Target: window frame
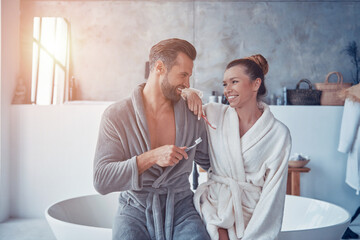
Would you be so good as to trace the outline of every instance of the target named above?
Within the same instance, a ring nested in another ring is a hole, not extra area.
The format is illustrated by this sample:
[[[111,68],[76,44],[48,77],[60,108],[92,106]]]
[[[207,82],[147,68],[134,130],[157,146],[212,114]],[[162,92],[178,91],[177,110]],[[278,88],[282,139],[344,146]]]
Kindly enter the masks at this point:
[[[66,93],[68,89],[69,69],[70,42],[70,23],[65,18],[59,17],[34,17],[33,24],[32,44],[33,48],[32,55],[32,65],[36,63],[36,70],[35,77],[33,72],[32,73],[31,86],[31,95],[30,99],[32,104],[38,104],[39,73],[40,64],[41,56],[41,50],[49,56],[52,60],[52,70],[51,91],[51,95],[50,104],[52,105],[58,103],[56,102],[62,103],[68,100],[68,97]],[[66,24],[67,27],[66,34],[65,64],[62,64],[56,57],[56,53],[51,53],[42,43],[42,37],[43,33],[42,26],[44,18],[54,18],[55,22],[54,31],[54,41],[58,40],[56,39],[58,28],[58,23],[59,19],[63,20]],[[60,99],[54,99],[55,90],[56,67],[58,67],[64,71],[64,84],[62,93],[62,97]],[[39,31],[37,36],[35,36],[35,20],[37,18],[39,19],[38,26]],[[37,50],[36,57],[36,61],[34,61],[34,47],[36,44]],[[34,71],[34,67],[33,66],[31,70]]]

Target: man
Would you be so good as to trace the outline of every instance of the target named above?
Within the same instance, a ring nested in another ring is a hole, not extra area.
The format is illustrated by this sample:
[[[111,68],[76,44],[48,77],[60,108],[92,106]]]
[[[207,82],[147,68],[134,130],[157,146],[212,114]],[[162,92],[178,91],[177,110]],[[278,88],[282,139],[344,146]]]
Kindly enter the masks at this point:
[[[121,191],[119,198],[119,206],[113,226],[113,239],[187,239],[210,239],[203,223],[193,205],[193,196],[188,180],[192,167],[193,159],[205,169],[209,169],[209,158],[207,152],[207,139],[204,121],[198,121],[196,116],[191,113],[180,96],[182,89],[189,87],[189,79],[192,74],[193,62],[196,57],[196,50],[191,44],[184,40],[178,39],[169,39],[160,42],[151,48],[150,55],[150,73],[147,83],[137,87],[130,97],[112,105],[104,112],[101,123],[94,165],[94,186],[99,193],[104,194],[116,191]],[[200,137],[204,140],[194,148],[186,152],[187,147],[193,145],[195,140]]]

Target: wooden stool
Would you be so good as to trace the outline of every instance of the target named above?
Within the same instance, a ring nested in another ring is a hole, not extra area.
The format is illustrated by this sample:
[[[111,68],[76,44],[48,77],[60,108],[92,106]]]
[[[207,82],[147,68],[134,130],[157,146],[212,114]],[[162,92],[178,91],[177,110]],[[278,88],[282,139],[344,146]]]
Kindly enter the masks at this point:
[[[305,167],[299,168],[295,168],[289,167],[288,170],[287,186],[287,190],[286,194],[300,196],[300,173],[303,172],[309,172],[310,170],[310,168]]]

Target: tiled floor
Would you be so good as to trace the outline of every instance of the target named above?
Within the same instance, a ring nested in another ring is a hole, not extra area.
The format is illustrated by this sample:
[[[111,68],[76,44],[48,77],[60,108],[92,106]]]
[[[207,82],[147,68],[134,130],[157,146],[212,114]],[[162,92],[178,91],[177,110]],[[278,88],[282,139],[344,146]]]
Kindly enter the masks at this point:
[[[358,234],[360,237],[360,216],[358,216],[350,225],[350,229],[354,232]]]
[[[0,240],[56,240],[56,239],[51,230],[50,227],[45,219],[10,219],[0,224]],[[350,226],[352,230],[360,235],[360,216],[358,220],[357,218]]]
[[[51,230],[50,227],[45,219],[8,219],[8,220],[0,224],[0,240],[56,240],[56,239]]]
[[[354,219],[356,220],[350,224],[350,229],[354,232],[358,234],[360,237],[360,217],[356,218],[358,219]]]

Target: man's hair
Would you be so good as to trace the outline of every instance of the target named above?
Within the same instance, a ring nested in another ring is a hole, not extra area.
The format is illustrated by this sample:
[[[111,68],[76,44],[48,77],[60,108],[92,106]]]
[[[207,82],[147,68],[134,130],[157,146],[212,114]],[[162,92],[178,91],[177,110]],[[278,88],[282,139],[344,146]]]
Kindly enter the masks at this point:
[[[161,60],[164,64],[168,71],[175,65],[175,61],[179,53],[181,52],[187,55],[190,59],[194,61],[196,57],[196,50],[192,44],[185,40],[174,38],[168,39],[161,41],[152,47],[150,51],[149,58],[149,63],[150,71],[153,69],[157,60]]]

